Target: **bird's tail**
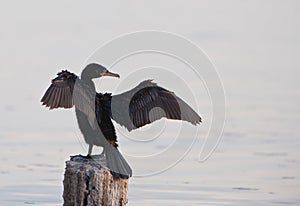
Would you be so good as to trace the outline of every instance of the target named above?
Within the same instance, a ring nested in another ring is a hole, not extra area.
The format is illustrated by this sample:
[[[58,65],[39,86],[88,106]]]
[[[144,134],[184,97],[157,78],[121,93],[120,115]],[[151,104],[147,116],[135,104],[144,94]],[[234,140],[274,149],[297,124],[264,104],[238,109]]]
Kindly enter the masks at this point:
[[[113,176],[119,178],[128,178],[132,176],[132,169],[119,151],[118,149],[109,144],[106,148],[105,146],[105,157],[106,155],[107,166],[110,170]]]

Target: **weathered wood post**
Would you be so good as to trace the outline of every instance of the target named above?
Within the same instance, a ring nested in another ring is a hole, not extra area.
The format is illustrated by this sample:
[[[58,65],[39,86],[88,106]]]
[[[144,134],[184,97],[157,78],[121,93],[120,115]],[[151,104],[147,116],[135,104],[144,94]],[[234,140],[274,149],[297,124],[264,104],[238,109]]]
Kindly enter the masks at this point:
[[[112,176],[109,170],[105,165],[105,162],[97,161],[93,159],[89,159],[85,158],[80,155],[70,157],[70,160],[66,162],[66,167],[65,171],[63,185],[64,183],[64,193],[63,191],[64,206],[122,206],[127,204],[128,179],[117,179]]]

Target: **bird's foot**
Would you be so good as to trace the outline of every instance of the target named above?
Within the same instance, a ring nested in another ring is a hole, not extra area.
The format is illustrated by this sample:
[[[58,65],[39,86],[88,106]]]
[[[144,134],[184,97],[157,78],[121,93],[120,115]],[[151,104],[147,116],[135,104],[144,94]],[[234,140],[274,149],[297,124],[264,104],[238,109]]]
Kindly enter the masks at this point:
[[[70,160],[72,161],[76,161],[81,159],[82,160],[87,160],[87,161],[93,158],[92,157],[92,156],[88,154],[89,155],[83,155],[79,154],[79,155],[70,156]]]
[[[99,160],[104,160],[105,158],[105,157],[104,153],[100,153],[102,154],[94,155],[90,156],[94,159]]]
[[[92,159],[92,155],[88,154],[86,156],[87,159]]]
[[[80,157],[78,158],[88,159],[92,159],[92,155],[88,154],[87,155],[83,155],[79,154],[80,155],[71,156],[71,158],[77,158]]]

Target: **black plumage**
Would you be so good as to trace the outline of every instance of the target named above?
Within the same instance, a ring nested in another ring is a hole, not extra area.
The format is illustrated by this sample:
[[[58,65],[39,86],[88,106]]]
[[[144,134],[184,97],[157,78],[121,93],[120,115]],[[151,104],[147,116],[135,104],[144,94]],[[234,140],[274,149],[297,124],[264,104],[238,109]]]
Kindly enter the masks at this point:
[[[117,138],[114,126],[111,119],[111,109],[110,105],[111,101],[111,94],[107,93],[104,94],[98,93],[96,95],[96,116],[98,124],[101,130],[105,136],[106,140],[108,140],[110,144],[111,144],[115,147],[118,147],[117,140]]]
[[[102,146],[107,160],[107,165],[110,169],[113,175],[123,178],[127,178],[132,175],[132,171],[130,167],[118,150],[117,138],[115,129],[112,120],[125,127],[130,131],[160,119],[164,117],[170,119],[187,121],[195,125],[201,123],[201,117],[189,106],[172,92],[161,87],[149,80],[144,81],[129,91],[116,95],[97,93],[92,79],[107,76],[119,77],[119,75],[110,72],[104,67],[98,64],[93,63],[88,65],[83,71],[80,78],[73,73],[66,70],[59,72],[56,78],[53,79],[50,86],[45,93],[41,100],[42,104],[51,109],[60,108],[70,108],[75,107],[78,124],[86,142],[89,146],[88,156],[92,154],[93,145]]]
[[[194,125],[200,124],[202,120],[200,116],[187,104],[183,100],[178,97],[172,92],[159,86],[151,80],[145,80],[138,85],[134,88],[126,92],[116,95],[112,96],[111,104],[111,108],[112,118],[119,124],[125,127],[129,131],[139,128],[147,124],[151,123],[164,117],[168,119],[181,120],[189,122]]]

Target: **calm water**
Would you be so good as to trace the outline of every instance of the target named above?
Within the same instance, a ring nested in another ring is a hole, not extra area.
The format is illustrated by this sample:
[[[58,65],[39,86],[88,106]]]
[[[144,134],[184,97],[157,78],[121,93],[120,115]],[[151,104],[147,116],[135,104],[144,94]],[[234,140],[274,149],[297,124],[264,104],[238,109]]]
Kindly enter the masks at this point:
[[[129,190],[129,205],[250,205],[299,205],[299,176],[300,164],[296,138],[289,132],[277,132],[263,133],[254,128],[251,134],[227,126],[221,143],[218,149],[208,161],[202,163],[196,162],[197,152],[193,150],[186,158],[176,166],[162,174],[149,177],[134,177],[130,179]],[[82,147],[77,133],[55,132],[29,132],[25,133],[6,133],[1,135],[1,163],[0,178],[1,182],[0,197],[0,205],[22,205],[26,204],[47,205],[56,205],[62,203],[62,182],[64,170],[64,162],[71,154],[85,153],[86,149]],[[239,128],[239,123],[234,126]],[[145,167],[149,167],[145,161]]]
[[[71,154],[86,154],[86,148],[77,129],[73,111],[61,111],[50,112],[40,106],[39,100],[54,74],[61,68],[67,67],[78,73],[86,59],[95,49],[106,41],[125,33],[146,29],[166,30],[185,36],[194,42],[208,54],[216,66],[225,87],[227,103],[226,107],[227,119],[221,142],[211,158],[201,164],[197,160],[204,136],[210,126],[206,123],[199,127],[199,138],[187,156],[174,167],[161,174],[148,177],[134,177],[129,180],[129,205],[300,205],[300,140],[299,136],[300,108],[300,99],[299,90],[300,74],[298,56],[300,47],[299,16],[299,3],[295,1],[253,1],[249,2],[233,1],[204,1],[187,4],[177,1],[153,3],[98,3],[94,5],[68,1],[49,4],[32,1],[25,1],[17,6],[12,1],[0,7],[1,36],[0,87],[1,96],[0,107],[0,205],[60,205],[62,201],[62,182],[65,164]],[[200,114],[210,120],[207,96],[197,99]],[[133,145],[121,143],[123,138],[119,131],[121,149],[125,152],[137,150]],[[169,130],[166,134],[165,140],[173,137],[172,131],[179,125],[175,122],[167,123]],[[103,80],[104,84],[99,90],[110,90],[116,81]],[[148,167],[147,161],[132,165],[135,172]],[[117,71],[123,76],[128,72],[127,67]],[[186,133],[186,138],[179,141],[191,141],[191,136]],[[159,151],[164,145],[157,146],[153,151]],[[163,164],[157,160],[157,165]],[[138,133],[131,134],[136,137]]]

